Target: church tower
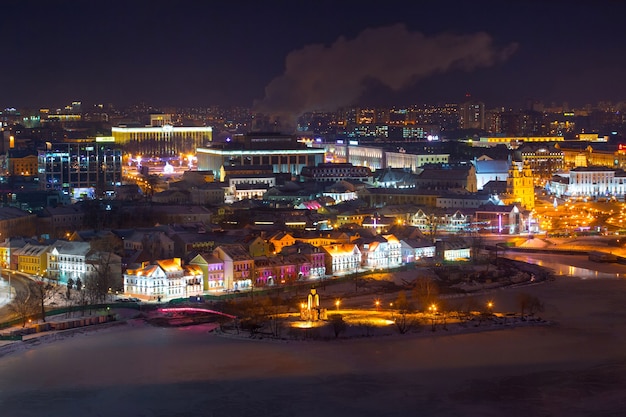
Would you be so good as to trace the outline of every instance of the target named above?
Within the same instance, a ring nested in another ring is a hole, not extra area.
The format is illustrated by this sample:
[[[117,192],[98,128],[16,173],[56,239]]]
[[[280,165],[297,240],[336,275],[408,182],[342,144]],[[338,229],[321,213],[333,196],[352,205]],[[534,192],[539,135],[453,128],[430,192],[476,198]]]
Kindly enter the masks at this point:
[[[535,198],[533,176],[532,171],[528,162],[525,160],[520,170],[519,166],[514,162],[510,165],[507,181],[507,194],[509,194],[513,200],[520,203],[527,210],[534,210]]]

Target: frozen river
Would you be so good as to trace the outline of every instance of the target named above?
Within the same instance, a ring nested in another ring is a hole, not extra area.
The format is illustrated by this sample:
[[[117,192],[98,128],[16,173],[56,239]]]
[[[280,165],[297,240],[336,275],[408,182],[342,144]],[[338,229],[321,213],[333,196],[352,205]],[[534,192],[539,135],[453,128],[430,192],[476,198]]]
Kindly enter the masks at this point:
[[[555,281],[520,289],[502,291],[490,295],[499,309],[514,311],[517,291],[531,292],[541,298],[547,307],[543,317],[557,322],[554,326],[521,328],[453,335],[423,329],[420,334],[319,342],[277,342],[227,338],[208,333],[206,328],[169,329],[152,327],[138,323],[118,326],[20,350],[0,357],[0,411],[2,416],[60,416],[290,416],[446,416],[619,415],[626,400],[626,363],[623,347],[626,342],[626,307],[622,299],[626,289],[626,280],[584,280],[561,277]]]
[[[550,269],[555,275],[562,276],[570,276],[584,279],[603,278],[626,278],[626,265],[614,263],[601,263],[589,261],[587,256],[579,255],[564,255],[533,253],[526,253],[510,251],[502,255],[508,258],[538,265]]]

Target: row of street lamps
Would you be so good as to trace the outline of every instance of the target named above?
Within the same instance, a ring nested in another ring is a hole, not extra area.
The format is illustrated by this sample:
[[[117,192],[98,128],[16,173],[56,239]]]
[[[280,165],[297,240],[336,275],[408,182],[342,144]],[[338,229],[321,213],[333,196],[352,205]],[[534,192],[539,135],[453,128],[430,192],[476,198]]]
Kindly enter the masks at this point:
[[[432,303],[428,308],[430,314],[434,317],[437,313],[438,308],[436,304]],[[494,304],[491,300],[486,303],[488,313],[491,313],[493,309]],[[377,298],[374,302],[377,311],[379,310],[381,305],[381,301]],[[336,299],[335,302],[335,306],[338,311],[341,303],[341,299]],[[393,309],[393,302],[390,302],[389,305],[390,309]]]

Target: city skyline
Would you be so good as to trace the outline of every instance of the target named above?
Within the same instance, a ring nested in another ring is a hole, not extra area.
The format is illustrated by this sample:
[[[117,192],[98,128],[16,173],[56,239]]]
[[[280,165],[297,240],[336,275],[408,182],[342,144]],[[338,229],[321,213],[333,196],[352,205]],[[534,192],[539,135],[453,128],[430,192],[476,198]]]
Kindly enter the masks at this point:
[[[0,104],[4,107],[60,106],[78,100],[88,103],[118,103],[124,105],[142,101],[164,106],[242,105],[271,114],[299,113],[355,105],[380,105],[463,101],[467,93],[490,106],[514,106],[532,100],[579,105],[601,101],[622,101],[626,96],[626,86],[618,83],[626,65],[620,46],[625,40],[618,21],[626,8],[620,2],[604,1],[594,3],[555,1],[545,4],[528,0],[504,4],[483,0],[469,4],[458,2],[409,5],[392,1],[379,10],[366,3],[305,2],[296,4],[279,1],[262,4],[244,1],[205,4],[134,1],[127,5],[120,2],[56,2],[27,1],[3,6],[7,18],[3,25],[5,48]]]

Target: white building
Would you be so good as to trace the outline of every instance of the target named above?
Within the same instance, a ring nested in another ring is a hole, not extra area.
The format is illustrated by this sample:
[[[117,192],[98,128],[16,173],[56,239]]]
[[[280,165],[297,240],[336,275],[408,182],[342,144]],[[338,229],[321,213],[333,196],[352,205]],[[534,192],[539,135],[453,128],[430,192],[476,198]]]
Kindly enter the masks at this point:
[[[161,260],[153,264],[144,263],[140,268],[134,269],[129,269],[124,275],[124,292],[144,299],[160,299],[185,298],[190,296],[199,295],[203,293],[202,282],[202,272],[200,268],[194,265],[182,266],[181,258],[173,258],[174,259]]]
[[[457,233],[466,230],[470,224],[471,220],[471,216],[460,211],[452,209],[446,212],[435,212],[427,213],[420,208],[415,214],[410,217],[409,225],[414,226],[424,233],[429,234],[435,234],[440,232],[445,233]]]
[[[409,263],[417,261],[424,258],[433,258],[436,252],[436,248],[432,240],[422,239],[404,239],[400,241],[402,261],[405,263]]]
[[[484,156],[473,161],[476,170],[477,190],[482,190],[484,185],[490,181],[506,181],[509,175],[509,171],[511,162],[507,160],[494,160],[488,157]]]
[[[365,268],[374,269],[386,269],[400,266],[402,261],[400,241],[393,235],[384,235],[368,239],[362,238],[356,241],[362,254],[362,263]],[[359,240],[363,241],[359,243]]]
[[[362,256],[361,252],[356,244],[336,244],[325,246],[323,248],[327,255],[325,258],[326,266],[326,272],[332,274],[345,274],[356,273],[361,267]]]
[[[445,164],[449,163],[449,154],[416,154],[404,152],[403,152],[402,148],[400,152],[385,152],[385,168],[411,169],[409,170],[414,173],[421,167],[427,164]]]
[[[622,196],[625,194],[626,180],[626,172],[620,169],[615,169],[599,166],[592,166],[588,167],[578,167],[569,171],[569,184],[567,188],[567,194],[573,196],[605,196],[609,195]]]
[[[89,242],[71,241],[57,241],[51,246],[51,250],[47,254],[47,265],[48,277],[61,283],[66,284],[70,278],[74,281],[81,280],[84,284],[87,271],[86,257],[91,249]]]

